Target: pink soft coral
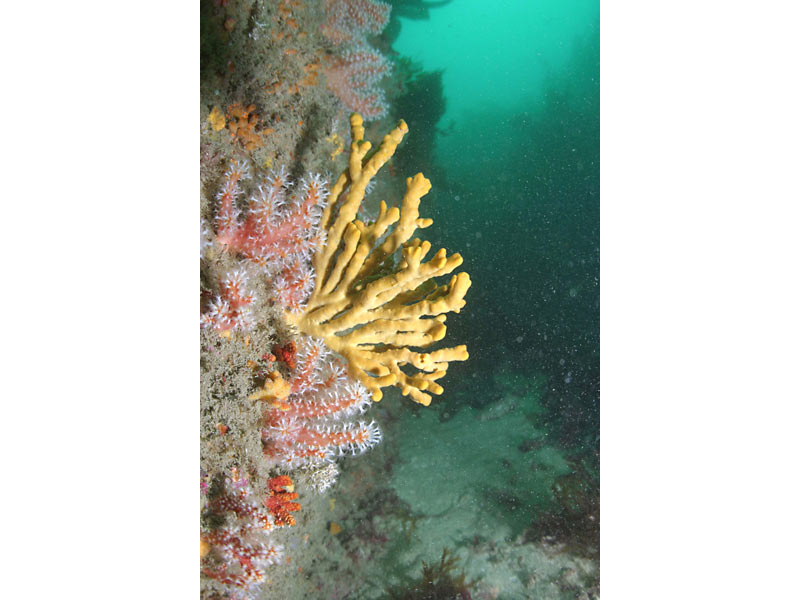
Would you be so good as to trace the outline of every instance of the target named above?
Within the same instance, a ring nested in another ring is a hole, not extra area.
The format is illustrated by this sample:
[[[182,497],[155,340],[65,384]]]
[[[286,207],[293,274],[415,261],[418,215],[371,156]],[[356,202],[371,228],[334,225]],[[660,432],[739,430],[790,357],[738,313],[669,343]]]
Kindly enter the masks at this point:
[[[326,65],[325,72],[328,89],[335,94],[348,110],[359,113],[366,120],[377,120],[387,113],[387,105],[383,90],[378,87],[378,81],[390,72],[389,64],[383,55],[362,43],[346,50],[339,56],[331,58]]]
[[[259,264],[265,264],[268,259],[284,259],[290,256],[309,258],[319,239],[319,221],[323,204],[328,194],[326,183],[320,176],[312,174],[300,181],[300,195],[292,192],[293,183],[288,180],[283,168],[277,173],[273,173],[262,183],[258,185],[255,192],[250,198],[246,218],[240,222],[235,200],[241,194],[239,181],[250,178],[248,169],[241,163],[233,163],[227,174],[226,183],[220,195],[220,206],[217,218],[217,242],[231,251],[240,253]]]
[[[391,5],[377,0],[325,0],[324,9],[327,20],[321,27],[322,34],[336,44],[344,43],[362,39],[367,33],[380,34],[388,22],[391,10]]]
[[[353,422],[350,418],[357,414],[363,414],[371,403],[369,394],[364,386],[350,378],[341,364],[321,341],[303,336],[298,346],[297,365],[290,380],[291,388],[289,397],[269,410],[265,419],[267,427],[261,432],[266,453],[280,460],[285,467],[292,468],[306,464],[332,460],[347,453],[358,454],[380,442],[382,433],[374,422]]]
[[[237,200],[243,195],[242,182],[251,178],[247,164],[234,161],[228,171],[223,188],[218,196],[220,204],[215,222],[217,231],[216,242],[227,251],[240,254],[263,269],[272,280],[280,303],[290,309],[298,309],[313,289],[314,278],[309,259],[319,243],[324,242],[324,235],[319,226],[322,208],[328,195],[327,182],[318,175],[310,174],[296,186],[289,180],[283,169],[272,174],[254,188],[244,217],[237,206]]]

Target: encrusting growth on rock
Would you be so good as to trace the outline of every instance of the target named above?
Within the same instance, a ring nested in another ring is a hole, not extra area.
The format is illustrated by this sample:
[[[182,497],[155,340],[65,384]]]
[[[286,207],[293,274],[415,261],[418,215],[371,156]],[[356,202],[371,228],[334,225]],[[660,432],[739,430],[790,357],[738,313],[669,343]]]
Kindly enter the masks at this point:
[[[292,384],[283,379],[278,371],[271,371],[265,380],[263,387],[249,396],[249,400],[263,400],[275,406],[282,406],[281,401],[288,397],[291,392]]]
[[[468,359],[468,353],[464,345],[425,352],[410,349],[427,347],[445,337],[445,312],[458,312],[465,304],[464,297],[470,285],[468,273],[457,273],[444,285],[436,285],[434,278],[452,273],[463,262],[459,253],[448,256],[443,248],[426,262],[422,261],[431,249],[430,243],[411,237],[416,229],[431,226],[432,220],[419,217],[419,201],[431,188],[430,181],[420,173],[406,180],[407,188],[400,209],[381,203],[379,216],[372,224],[366,224],[356,218],[370,180],[391,157],[409,129],[403,120],[385,137],[377,150],[367,157],[372,145],[364,139],[363,119],[355,113],[350,118],[353,139],[348,167],[339,177],[322,212],[321,225],[327,241],[316,249],[313,259],[315,286],[307,303],[297,312],[287,311],[287,319],[303,333],[324,341],[327,346],[347,359],[349,372],[371,392],[374,402],[382,398],[382,387],[395,386],[418,403],[429,406],[432,394],[441,394],[443,389],[436,381],[445,375],[450,361]],[[408,365],[418,370],[409,376],[402,368]]]

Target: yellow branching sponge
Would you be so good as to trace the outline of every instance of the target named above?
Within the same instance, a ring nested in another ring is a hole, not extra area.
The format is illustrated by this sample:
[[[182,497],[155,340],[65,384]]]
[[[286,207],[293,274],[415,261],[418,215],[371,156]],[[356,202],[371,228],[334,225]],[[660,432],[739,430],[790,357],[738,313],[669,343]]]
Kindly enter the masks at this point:
[[[379,148],[367,158],[372,145],[364,139],[363,119],[354,113],[350,118],[353,140],[347,169],[341,174],[331,192],[321,218],[321,227],[326,233],[326,242],[318,247],[313,258],[313,266],[316,274],[315,287],[307,303],[299,312],[287,314],[287,318],[303,333],[323,340],[327,346],[348,360],[350,374],[368,388],[375,402],[382,398],[382,387],[395,386],[418,403],[428,406],[433,394],[441,394],[443,389],[436,381],[445,375],[450,361],[463,361],[469,357],[465,345],[423,352],[411,349],[428,347],[445,337],[445,312],[459,312],[465,304],[464,297],[471,283],[467,273],[454,274],[446,285],[436,285],[434,278],[452,273],[463,262],[459,253],[448,256],[442,248],[428,262],[423,262],[431,247],[429,242],[411,238],[416,229],[431,226],[432,220],[418,217],[420,200],[431,188],[430,182],[421,173],[407,179],[407,189],[400,209],[381,203],[379,215],[374,223],[366,224],[356,218],[369,182],[394,153],[409,128],[402,120],[385,138]],[[402,367],[415,369],[407,374]]]

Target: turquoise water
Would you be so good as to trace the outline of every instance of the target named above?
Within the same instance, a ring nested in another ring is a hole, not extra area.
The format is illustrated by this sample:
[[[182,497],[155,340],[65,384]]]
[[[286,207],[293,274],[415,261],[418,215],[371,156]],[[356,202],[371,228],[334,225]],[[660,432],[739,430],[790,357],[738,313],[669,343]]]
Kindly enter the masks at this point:
[[[469,309],[449,322],[452,339],[470,340],[471,362],[453,366],[460,375],[469,377],[501,367],[548,376],[548,392],[545,399],[554,434],[570,447],[597,450],[599,375],[599,3],[592,1],[561,2],[524,0],[501,2],[459,0],[429,11],[429,20],[403,19],[393,50],[418,62],[427,73],[441,70],[441,92],[445,109],[436,113],[419,101],[399,104],[414,133],[436,129],[431,163],[421,169],[436,174],[429,204],[437,225],[427,231],[430,237],[463,254],[474,283],[468,297]]]
[[[436,558],[443,545],[454,551],[471,577],[482,577],[482,591],[497,590],[500,598],[562,597],[533,576],[548,581],[547,560],[534,558],[543,539],[562,543],[563,556],[599,557],[599,5],[597,1],[456,1],[429,11],[429,19],[400,18],[400,31],[391,48],[416,63],[418,88],[394,103],[395,114],[409,122],[409,158],[398,151],[403,170],[429,173],[435,187],[425,202],[435,225],[425,232],[428,239],[462,255],[473,282],[465,312],[448,317],[448,340],[468,343],[471,360],[450,366],[443,398],[424,410],[401,413],[400,456],[392,478],[398,495],[427,520],[398,562],[409,565]],[[592,589],[590,575],[577,588]],[[434,146],[426,155],[420,151],[423,145]]]
[[[542,99],[548,75],[569,72],[576,45],[584,36],[596,34],[599,21],[599,3],[595,0],[500,0],[488,2],[484,0],[454,0],[451,4],[429,11],[429,20],[413,20],[400,17],[401,25],[400,34],[392,46],[397,53],[422,63],[426,70],[445,69],[444,78],[447,100],[447,112],[442,121],[459,120],[481,113],[512,113],[528,110]],[[443,139],[443,147],[449,146]]]

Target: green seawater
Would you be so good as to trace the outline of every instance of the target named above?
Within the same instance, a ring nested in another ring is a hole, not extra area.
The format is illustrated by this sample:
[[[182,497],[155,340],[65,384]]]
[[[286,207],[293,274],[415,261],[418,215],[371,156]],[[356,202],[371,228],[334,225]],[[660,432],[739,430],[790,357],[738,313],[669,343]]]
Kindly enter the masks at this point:
[[[473,282],[465,312],[449,319],[448,339],[469,340],[471,361],[455,365],[448,379],[465,382],[465,394],[477,394],[474,380],[501,367],[547,376],[546,404],[559,406],[549,417],[563,442],[573,447],[596,445],[598,433],[599,355],[599,2],[582,0],[572,2],[528,0],[500,1],[456,0],[429,12],[429,20],[401,19],[401,29],[392,49],[418,63],[426,73],[440,71],[444,110],[434,114],[420,101],[403,106],[402,116],[413,126],[409,138],[425,135],[420,130],[436,129],[432,164],[421,167],[435,183],[425,208],[431,211],[436,223],[426,234],[452,251],[461,251]]]
[[[401,412],[400,454],[392,479],[399,496],[424,518],[398,562],[410,568],[420,560],[435,561],[443,545],[458,553],[469,575],[484,577],[482,590],[497,589],[501,597],[576,597],[552,587],[549,559],[536,557],[543,538],[563,544],[561,556],[598,557],[599,485],[599,149],[600,132],[599,3],[593,0],[520,0],[506,1],[456,0],[428,11],[428,18],[400,18],[400,28],[391,48],[416,64],[418,89],[392,108],[409,123],[408,155],[397,152],[404,174],[422,170],[433,182],[433,190],[423,202],[423,215],[434,217],[434,225],[424,233],[434,246],[461,253],[473,282],[463,313],[448,316],[448,344],[467,343],[471,360],[452,364],[444,382],[445,394],[428,409]],[[596,575],[586,576],[577,587],[586,591]],[[421,165],[419,146],[433,146]]]

